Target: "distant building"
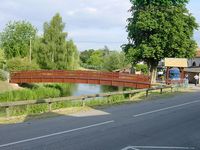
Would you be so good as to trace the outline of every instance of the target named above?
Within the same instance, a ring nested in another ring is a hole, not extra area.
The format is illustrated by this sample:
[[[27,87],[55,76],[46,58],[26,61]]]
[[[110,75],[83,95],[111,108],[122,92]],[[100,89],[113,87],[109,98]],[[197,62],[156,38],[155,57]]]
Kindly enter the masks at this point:
[[[194,76],[196,75],[200,76],[200,48],[199,48],[196,53],[196,56],[193,58],[188,60],[188,68],[185,68],[184,71],[188,74],[189,82],[191,83],[195,83],[195,81]]]
[[[193,58],[188,60],[188,66],[191,67],[200,67],[200,48],[199,48],[196,53],[196,56]]]

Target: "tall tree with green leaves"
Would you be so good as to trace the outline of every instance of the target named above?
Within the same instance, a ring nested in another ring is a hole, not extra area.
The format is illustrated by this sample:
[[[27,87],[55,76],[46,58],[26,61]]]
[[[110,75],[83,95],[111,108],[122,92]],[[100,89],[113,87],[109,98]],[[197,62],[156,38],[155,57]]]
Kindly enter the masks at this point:
[[[3,63],[4,65],[6,60],[5,57],[4,50],[2,49],[0,49],[0,69],[3,69]]]
[[[2,33],[0,35],[0,47],[4,50],[6,58],[9,59],[15,57],[25,57],[29,56],[30,43],[30,39],[34,40],[37,31],[35,27],[28,22],[24,21],[15,21],[13,22],[9,22],[6,26]]]
[[[122,46],[125,53],[130,62],[133,64],[143,61],[147,63],[151,76],[151,81],[155,83],[156,75],[156,69],[159,61],[166,57],[186,58],[190,58],[194,56],[196,51],[197,45],[193,38],[193,31],[199,27],[191,13],[187,10],[186,5],[188,2],[188,0],[130,0],[132,4],[130,11],[133,17],[128,18],[128,23],[127,27],[128,37],[129,43]]]
[[[64,32],[65,25],[62,20],[62,17],[57,13],[52,19],[49,23],[44,23],[44,34],[42,38],[38,39],[34,49],[36,49],[36,55],[37,61],[40,65],[42,69],[56,69],[60,70],[65,69],[75,69],[78,65],[78,54],[77,49],[72,40],[68,41],[66,41],[67,34],[68,33]]]

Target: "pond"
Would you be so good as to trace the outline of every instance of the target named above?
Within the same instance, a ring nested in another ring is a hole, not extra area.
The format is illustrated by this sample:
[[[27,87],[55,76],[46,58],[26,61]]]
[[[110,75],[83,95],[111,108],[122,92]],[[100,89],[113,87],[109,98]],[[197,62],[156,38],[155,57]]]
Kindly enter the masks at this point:
[[[123,90],[122,88],[118,87],[109,86],[103,85],[86,84],[74,84],[73,87],[73,89],[70,96],[77,96],[81,95],[96,94],[101,93],[112,92],[116,91]]]

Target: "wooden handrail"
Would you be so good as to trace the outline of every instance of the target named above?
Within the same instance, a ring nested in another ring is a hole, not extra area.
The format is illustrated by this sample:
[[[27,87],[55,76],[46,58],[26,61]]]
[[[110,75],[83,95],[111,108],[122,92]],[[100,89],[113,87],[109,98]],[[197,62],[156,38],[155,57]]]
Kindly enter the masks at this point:
[[[130,87],[132,87],[147,88],[151,86],[150,82],[150,78],[149,76],[141,75],[136,75],[120,73],[109,72],[89,71],[82,71],[76,70],[78,71],[58,70],[37,70],[35,71],[28,71],[12,72],[11,75],[10,82],[13,83],[19,83],[48,82],[60,82],[79,83],[98,84],[102,84],[114,86],[120,86],[124,85]],[[115,81],[115,84],[111,84],[114,83]],[[71,80],[74,79],[76,80]],[[135,84],[130,84],[133,83]]]

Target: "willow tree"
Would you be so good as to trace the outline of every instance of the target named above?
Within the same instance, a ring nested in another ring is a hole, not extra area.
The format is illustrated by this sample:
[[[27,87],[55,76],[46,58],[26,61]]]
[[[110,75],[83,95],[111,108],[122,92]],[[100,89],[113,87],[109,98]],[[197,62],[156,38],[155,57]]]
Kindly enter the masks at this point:
[[[123,45],[123,49],[127,57],[132,64],[135,64],[142,61],[147,63],[151,77],[151,81],[155,83],[157,66],[159,61],[166,57],[186,58],[190,58],[194,56],[197,45],[193,38],[194,30],[198,28],[198,26],[194,18],[191,13],[187,10],[186,5],[188,2],[188,0],[131,0],[132,6],[130,10],[131,14],[132,14],[130,18],[127,19],[128,23],[127,27],[128,37],[129,43]]]

